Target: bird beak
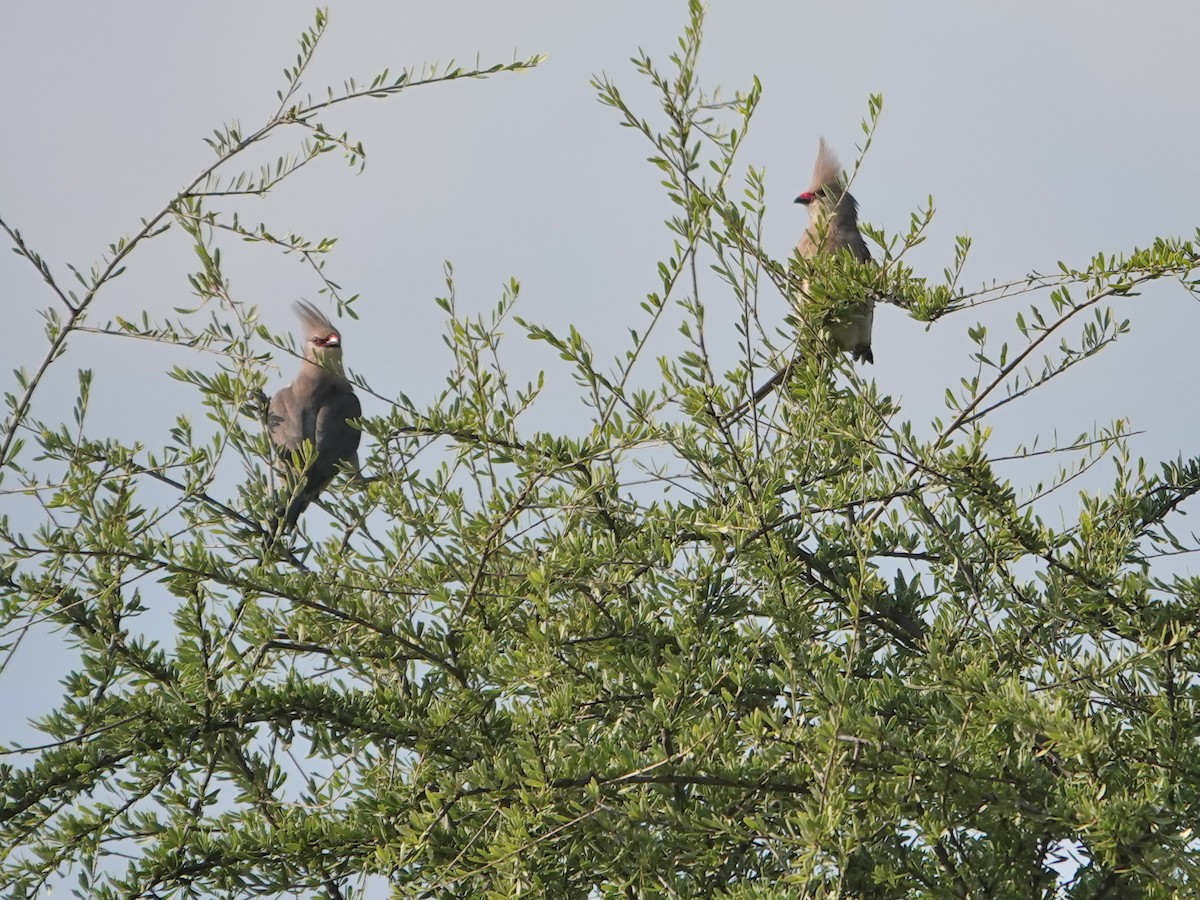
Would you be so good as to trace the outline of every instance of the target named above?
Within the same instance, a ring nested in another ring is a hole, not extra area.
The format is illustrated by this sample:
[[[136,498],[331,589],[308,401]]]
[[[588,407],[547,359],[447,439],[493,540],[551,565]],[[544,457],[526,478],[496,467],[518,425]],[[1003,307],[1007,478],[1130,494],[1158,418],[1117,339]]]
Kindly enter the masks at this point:
[[[800,204],[807,205],[811,203],[813,199],[813,194],[805,192],[795,198],[794,202]]]

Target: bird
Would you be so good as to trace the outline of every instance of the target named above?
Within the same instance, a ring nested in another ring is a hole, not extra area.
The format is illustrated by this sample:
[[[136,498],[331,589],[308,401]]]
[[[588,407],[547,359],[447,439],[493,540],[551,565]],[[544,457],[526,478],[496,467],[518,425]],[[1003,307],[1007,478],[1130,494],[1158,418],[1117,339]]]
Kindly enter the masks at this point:
[[[291,384],[278,391],[270,401],[267,420],[269,436],[283,457],[285,471],[302,481],[279,510],[286,531],[293,528],[304,510],[327,486],[343,464],[348,464],[354,472],[358,471],[358,449],[362,433],[349,422],[361,415],[361,404],[344,372],[341,332],[313,304],[301,300],[293,305],[304,329],[304,356],[299,372]],[[301,470],[306,443],[311,444],[309,464]]]
[[[842,181],[840,164],[822,136],[820,140],[811,186],[794,200],[809,210],[810,223],[795,249],[802,258],[811,259],[821,254],[835,254],[845,250],[859,263],[870,262],[871,256],[859,229],[857,219],[857,203]],[[871,344],[874,304],[866,297],[849,321],[831,326],[831,336],[838,349],[849,352],[856,361],[874,362]],[[801,295],[808,296],[808,279],[801,286]]]
[[[859,229],[857,218],[857,202],[845,187],[839,161],[822,136],[820,141],[810,186],[793,201],[808,208],[810,220],[807,228],[796,246],[797,255],[805,259],[845,252],[858,263],[868,263],[872,258]],[[874,363],[871,343],[873,316],[873,297],[865,296],[860,303],[851,306],[848,320],[830,323],[830,336],[838,350],[849,352],[854,360]],[[729,414],[726,421],[734,421],[768,395],[790,375],[794,364],[792,359],[755,392],[752,398]],[[806,277],[799,287],[800,300],[809,296],[809,282]]]

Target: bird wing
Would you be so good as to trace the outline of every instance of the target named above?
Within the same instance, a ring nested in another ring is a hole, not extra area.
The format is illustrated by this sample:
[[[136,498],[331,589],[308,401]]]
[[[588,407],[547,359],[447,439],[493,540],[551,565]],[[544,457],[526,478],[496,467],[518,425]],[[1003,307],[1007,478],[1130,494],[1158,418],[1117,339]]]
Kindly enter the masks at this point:
[[[279,390],[271,399],[268,411],[268,431],[273,442],[284,451],[292,452],[300,450],[305,438],[302,417],[298,415],[291,385]]]
[[[872,258],[868,248],[856,223],[847,228],[839,229],[838,233],[831,239],[832,248],[836,250],[842,247],[846,247],[856,260],[861,263],[869,262]]]
[[[333,394],[320,406],[316,416],[314,441],[319,465],[327,470],[331,478],[339,462],[350,462],[358,470],[357,452],[361,439],[361,431],[349,424],[347,420],[361,416],[361,402],[347,384],[343,389]]]

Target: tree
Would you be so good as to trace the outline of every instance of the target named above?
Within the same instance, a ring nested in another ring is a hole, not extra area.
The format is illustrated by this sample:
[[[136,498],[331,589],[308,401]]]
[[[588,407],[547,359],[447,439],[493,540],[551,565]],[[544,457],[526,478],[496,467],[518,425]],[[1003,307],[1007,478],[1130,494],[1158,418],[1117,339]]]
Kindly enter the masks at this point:
[[[2,520],[3,631],[11,660],[25,628],[53,621],[79,658],[59,705],[40,720],[46,744],[4,748],[0,882],[7,897],[31,896],[69,871],[90,897],[358,895],[364,875],[381,876],[402,896],[564,895],[1171,896],[1196,889],[1199,581],[1169,568],[1170,557],[1197,549],[1175,524],[1200,483],[1198,458],[1151,464],[1132,455],[1122,419],[1071,441],[999,451],[991,447],[991,419],[1111,347],[1128,328],[1113,308],[1147,282],[1167,277],[1198,293],[1196,244],[1178,239],[972,292],[958,285],[970,242],[960,238],[941,281],[918,279],[904,261],[933,217],[932,201],[898,237],[870,231],[883,264],[870,270],[837,258],[773,260],[761,245],[765,182],[753,167],[734,191],[737,155],[761,94],[758,84],[724,102],[701,90],[696,70],[704,15],[698,3],[666,71],[643,54],[634,62],[662,99],[657,119],[632,110],[610,78],[597,78],[597,94],[650,148],[672,203],[675,244],[622,357],[601,365],[584,338],[516,317],[517,282],[488,315],[460,315],[447,269],[446,340],[455,356],[447,390],[425,407],[356,381],[390,412],[362,420],[371,479],[330,493],[331,534],[270,541],[270,448],[262,423],[265,359],[295,349],[228,291],[221,245],[246,240],[304,258],[339,308],[354,307],[321,269],[332,242],[279,236],[224,212],[222,197],[269,192],[299,168],[337,150],[357,166],[363,148],[322,128],[318,114],[330,104],[535,66],[537,58],[491,68],[409,71],[317,101],[300,99],[301,81],[327,23],[319,13],[269,123],[247,135],[232,125],[211,141],[218,160],[102,260],[77,294],[5,223],[15,250],[40,270],[50,290],[46,355],[33,372],[20,371],[0,446],[4,490],[36,497],[43,518],[30,528]],[[212,318],[118,320],[111,329],[218,355],[218,367],[182,366],[168,375],[193,387],[212,434],[181,416],[161,447],[88,438],[89,372],[81,372],[73,423],[35,418],[46,371],[64,364],[93,303],[146,243],[170,227],[189,234],[201,264],[191,280]],[[1034,302],[1015,316],[1021,340],[995,347],[977,325],[974,371],[946,391],[947,414],[923,428],[826,343],[821,320],[868,290],[922,321],[968,316],[982,302]],[[518,420],[538,400],[541,383],[513,387],[494,354],[512,323],[558,352],[592,418],[584,434],[527,432]],[[287,126],[307,133],[300,151],[259,174],[235,170],[243,150]],[[1116,467],[1111,487],[1082,495],[1076,518],[1054,527],[1044,517],[1078,474],[1107,459]],[[756,315],[758,294],[786,297],[807,277],[812,297],[788,319],[794,342],[782,347]],[[651,341],[677,303],[690,350],[654,363]],[[1022,485],[1000,471],[1033,457],[1063,460],[1052,481]],[[783,360],[792,368],[780,391],[742,416],[731,416]],[[740,314],[731,338],[709,311],[734,302]],[[167,634],[146,624],[150,604],[172,610]],[[727,372],[716,362],[732,340],[743,360]],[[873,97],[864,129],[868,148],[882,102]]]

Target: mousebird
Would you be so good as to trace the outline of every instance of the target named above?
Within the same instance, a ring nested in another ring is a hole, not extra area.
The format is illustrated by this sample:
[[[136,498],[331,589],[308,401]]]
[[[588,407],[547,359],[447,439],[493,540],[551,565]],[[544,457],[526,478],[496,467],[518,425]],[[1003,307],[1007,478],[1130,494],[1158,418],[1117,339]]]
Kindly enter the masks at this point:
[[[304,328],[304,356],[299,372],[291,384],[281,389],[271,400],[268,412],[268,429],[271,439],[285,458],[285,468],[302,481],[298,490],[294,490],[281,513],[287,530],[294,527],[300,515],[333,479],[341,465],[348,464],[356,473],[358,469],[357,452],[362,433],[348,421],[361,416],[361,404],[344,372],[341,332],[312,304],[305,301],[294,304],[294,308]],[[296,469],[306,441],[311,445],[312,459],[303,470]]]

